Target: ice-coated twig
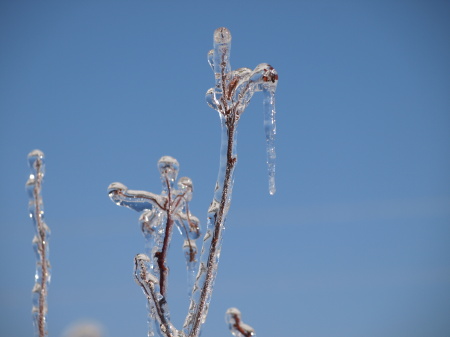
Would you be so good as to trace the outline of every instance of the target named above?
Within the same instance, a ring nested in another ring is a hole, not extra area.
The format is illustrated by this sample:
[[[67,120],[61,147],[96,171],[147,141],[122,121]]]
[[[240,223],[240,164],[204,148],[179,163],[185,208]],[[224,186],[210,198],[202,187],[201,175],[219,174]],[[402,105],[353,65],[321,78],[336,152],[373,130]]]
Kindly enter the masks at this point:
[[[158,333],[164,337],[198,337],[205,322],[217,272],[226,217],[230,206],[234,177],[234,171],[237,160],[236,147],[237,126],[240,118],[255,92],[262,91],[264,96],[263,105],[270,195],[275,193],[275,151],[274,140],[276,132],[275,117],[275,92],[278,81],[278,75],[274,68],[266,63],[259,64],[253,71],[248,68],[242,68],[232,71],[230,65],[231,35],[228,29],[221,27],[214,32],[214,49],[208,53],[208,61],[214,72],[215,78],[215,86],[207,91],[206,100],[209,106],[218,111],[221,122],[221,141],[219,170],[213,198],[208,210],[207,226],[203,241],[195,282],[192,287],[190,303],[182,331],[175,329],[170,322],[167,300],[167,288],[168,268],[166,262],[173,227],[175,223],[185,238],[183,246],[187,263],[188,275],[193,276],[197,263],[196,259],[197,251],[195,240],[199,235],[199,220],[190,213],[188,204],[192,196],[192,183],[189,178],[180,178],[177,190],[173,188],[179,167],[178,163],[173,157],[162,157],[158,163],[164,190],[159,196],[149,192],[128,190],[126,186],[120,183],[114,183],[109,186],[108,192],[111,200],[118,205],[127,207],[142,213],[140,219],[142,231],[147,241],[147,255],[139,255],[135,260],[135,277],[146,295],[149,302],[150,317],[155,319],[155,326],[159,326]],[[234,323],[232,325],[243,337],[254,336],[253,329],[242,323],[239,316],[232,311],[230,316]]]
[[[275,149],[274,144],[275,128],[275,102],[274,95],[278,81],[278,75],[274,68],[265,63],[259,65],[252,71],[247,68],[242,68],[232,71],[230,66],[231,32],[226,28],[217,28],[214,34],[214,49],[208,52],[208,61],[215,74],[215,87],[208,90],[206,94],[206,100],[209,106],[218,111],[221,122],[221,146],[219,171],[213,200],[208,210],[207,229],[203,242],[199,269],[188,314],[185,320],[184,333],[190,337],[199,337],[202,324],[205,322],[211,297],[220,255],[223,231],[230,204],[234,179],[234,169],[237,161],[236,146],[236,138],[238,121],[256,91],[263,91],[265,97],[264,102],[264,115],[267,145],[267,153],[269,173],[269,194],[275,194]]]
[[[231,308],[226,311],[225,319],[229,329],[232,334],[237,337],[250,337],[255,336],[255,332],[253,328],[243,322],[241,316],[241,312],[236,308]]]
[[[150,262],[150,258],[144,254],[137,254],[134,259],[135,263],[134,272],[136,281],[141,287],[146,297],[147,297],[149,309],[151,313],[150,318],[157,320],[160,329],[164,336],[177,336],[178,333],[165,312],[163,307],[167,304],[162,303],[162,296],[155,288],[158,283],[158,279],[148,272],[147,264]],[[154,322],[149,322],[150,328],[148,335],[149,337],[154,335],[152,328]]]
[[[183,248],[186,258],[188,280],[191,279],[197,263],[197,251],[195,241],[200,236],[199,219],[189,212],[189,203],[192,199],[193,189],[193,184],[190,178],[183,177],[178,180],[177,189],[175,189],[175,181],[178,175],[179,167],[177,160],[169,156],[164,156],[158,162],[158,166],[164,191],[159,195],[150,192],[129,190],[126,186],[120,183],[112,183],[108,188],[108,193],[112,201],[118,205],[130,208],[141,213],[139,220],[142,232],[146,241],[147,255],[141,254],[135,261],[136,271],[136,279],[143,289],[147,297],[153,304],[149,304],[150,316],[156,319],[159,323],[158,333],[163,336],[177,336],[178,332],[170,322],[170,317],[167,299],[168,277],[169,269],[167,263],[167,257],[170,245],[174,224],[178,227],[184,238]],[[145,269],[144,277],[139,278],[144,267]],[[148,283],[148,279],[157,281]]]
[[[26,184],[29,197],[29,214],[35,229],[35,235],[32,241],[36,257],[36,264],[35,283],[32,291],[33,295],[33,304],[32,311],[33,321],[35,328],[35,336],[40,337],[47,336],[47,299],[48,287],[50,280],[49,243],[50,230],[44,221],[44,213],[43,200],[41,194],[41,190],[45,171],[44,154],[39,150],[33,150],[28,155],[28,161],[31,173]]]

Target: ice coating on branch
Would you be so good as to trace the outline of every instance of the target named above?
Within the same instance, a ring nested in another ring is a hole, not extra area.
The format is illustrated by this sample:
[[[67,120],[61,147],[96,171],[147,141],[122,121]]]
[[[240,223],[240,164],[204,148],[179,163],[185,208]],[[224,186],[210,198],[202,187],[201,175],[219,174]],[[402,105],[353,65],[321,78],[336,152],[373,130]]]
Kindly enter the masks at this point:
[[[165,298],[160,294],[159,289],[158,278],[153,275],[148,271],[152,260],[145,254],[137,254],[134,259],[134,275],[136,283],[140,286],[147,299],[147,305],[149,312],[149,325],[148,336],[150,337],[154,336],[154,332],[156,329],[161,336],[160,330],[164,325],[164,330],[174,330],[170,322],[169,314],[167,309],[165,303],[161,303]],[[167,312],[163,311],[167,310]]]
[[[35,233],[32,242],[33,247],[36,257],[36,264],[35,283],[32,290],[32,314],[36,337],[43,337],[47,335],[47,296],[51,275],[51,268],[49,260],[49,244],[50,230],[44,220],[44,212],[43,201],[41,191],[45,170],[44,153],[39,150],[33,150],[28,155],[28,162],[30,169],[30,176],[26,183],[26,187],[29,197],[29,215],[33,222]]]
[[[208,90],[205,97],[208,105],[215,110],[218,111],[221,118],[225,117],[225,125],[228,131],[229,126],[238,122],[239,119],[248,105],[254,93],[259,91],[263,91],[263,102],[264,126],[266,141],[266,148],[269,182],[269,192],[272,196],[276,192],[275,181],[275,165],[276,157],[275,146],[276,124],[275,93],[278,81],[278,75],[275,69],[270,65],[266,63],[259,64],[253,71],[248,68],[241,68],[231,71],[231,67],[229,61],[231,44],[231,36],[228,30],[220,28],[214,33],[214,49],[208,53],[208,61],[215,73],[216,85]]]
[[[213,49],[208,52],[208,62],[214,72],[215,84],[205,95],[208,105],[219,113],[221,124],[221,141],[219,170],[213,199],[208,210],[207,226],[202,245],[200,257],[198,257],[195,241],[200,235],[199,220],[189,212],[189,203],[192,199],[193,187],[192,182],[189,178],[181,177],[174,189],[180,165],[173,157],[163,156],[158,163],[163,188],[160,194],[143,191],[128,190],[126,186],[120,183],[111,184],[108,193],[112,201],[118,205],[127,207],[142,213],[140,220],[141,228],[147,243],[147,256],[137,256],[135,263],[136,280],[141,286],[148,299],[151,319],[161,337],[198,337],[207,315],[218,266],[227,214],[230,206],[234,179],[234,171],[237,160],[236,146],[237,124],[255,92],[262,91],[264,96],[264,120],[267,148],[267,161],[269,169],[269,189],[271,194],[275,193],[274,175],[275,171],[275,155],[274,138],[276,133],[275,120],[275,100],[274,96],[278,79],[276,71],[269,65],[265,63],[258,65],[253,71],[248,68],[242,68],[232,71],[230,65],[231,35],[228,29],[221,27],[214,32]],[[173,225],[175,225],[184,238],[183,249],[187,265],[188,275],[195,276],[188,313],[182,331],[176,330],[170,322],[169,310],[166,297],[168,273],[166,261]],[[247,337],[255,335],[253,329],[241,321],[237,309],[233,309],[227,313],[227,320],[234,335]],[[198,273],[193,271],[198,264]]]
[[[227,28],[222,27],[215,30],[214,34],[213,53],[213,68],[215,74],[217,95],[221,95],[225,86],[226,88],[226,74],[230,72],[231,68],[229,60],[230,59],[231,41],[231,34]]]
[[[158,194],[145,191],[130,190],[122,183],[112,183],[108,188],[108,195],[115,204],[129,208],[141,213],[139,219],[140,226],[146,243],[146,254],[138,254],[135,259],[135,280],[140,285],[147,297],[149,313],[149,335],[154,334],[154,329],[162,336],[177,336],[178,332],[170,322],[170,313],[167,301],[167,294],[169,270],[167,260],[174,224],[184,237],[183,254],[186,258],[188,282],[191,286],[188,293],[192,293],[193,278],[198,260],[195,241],[200,235],[200,221],[189,211],[189,203],[192,199],[194,189],[192,180],[187,177],[181,177],[175,185],[179,170],[179,163],[174,157],[164,156],[158,161],[157,167],[160,174],[162,185],[162,192]]]
[[[219,27],[221,28],[217,28],[214,33],[214,43],[217,44],[227,44],[231,42],[231,32],[225,27]]]
[[[226,311],[225,319],[230,331],[234,336],[239,337],[248,337],[255,336],[255,332],[253,328],[247,324],[243,323],[241,316],[241,312],[236,308],[231,308]]]
[[[208,53],[208,61],[214,72],[215,86],[207,91],[205,97],[208,105],[219,113],[221,124],[221,141],[219,170],[213,199],[208,210],[207,226],[200,256],[200,262],[193,293],[192,299],[183,329],[184,333],[190,337],[197,337],[200,333],[201,325],[205,322],[216,276],[226,218],[231,202],[231,198],[234,179],[234,169],[237,161],[236,144],[237,125],[240,118],[255,92],[264,91],[264,124],[266,133],[267,153],[267,160],[269,168],[269,190],[271,194],[275,193],[274,175],[275,171],[275,157],[274,137],[276,132],[275,125],[275,102],[274,97],[278,76],[274,68],[265,63],[258,65],[253,71],[248,68],[242,68],[232,71],[230,63],[231,35],[227,28],[219,28],[214,33],[213,45],[214,49]]]
[[[116,182],[109,185],[108,190],[108,194],[111,200],[116,204],[120,206],[124,206],[139,212],[146,210],[150,210],[156,207],[160,208],[166,201],[166,197],[154,194],[150,192],[133,190],[129,190],[123,183]]]

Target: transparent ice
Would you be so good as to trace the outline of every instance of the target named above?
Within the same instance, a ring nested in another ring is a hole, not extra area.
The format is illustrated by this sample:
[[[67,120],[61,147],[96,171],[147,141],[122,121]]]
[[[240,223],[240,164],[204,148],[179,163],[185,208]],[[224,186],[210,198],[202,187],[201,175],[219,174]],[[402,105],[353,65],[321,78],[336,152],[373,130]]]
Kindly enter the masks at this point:
[[[41,193],[42,185],[45,172],[44,153],[39,150],[33,150],[28,155],[28,162],[30,169],[30,176],[26,183],[26,187],[29,197],[29,215],[32,220],[34,226],[35,232],[32,242],[36,257],[36,264],[35,283],[32,290],[32,314],[36,337],[43,337],[47,335],[47,295],[51,274],[51,268],[49,260],[49,244],[50,230],[44,220],[44,210],[43,201]]]
[[[234,177],[234,170],[237,159],[236,145],[237,125],[240,118],[255,92],[262,91],[264,95],[264,121],[269,179],[269,194],[275,194],[275,146],[274,142],[276,132],[275,113],[275,92],[278,81],[278,75],[274,68],[266,63],[259,64],[253,71],[248,68],[242,68],[232,71],[230,63],[231,39],[231,34],[227,28],[221,27],[214,32],[214,48],[208,52],[208,62],[213,70],[215,79],[215,86],[206,91],[206,100],[208,105],[219,113],[221,124],[221,143],[219,171],[213,199],[208,211],[206,232],[204,236],[199,269],[189,310],[183,330],[186,335],[193,336],[199,336],[201,325],[205,322],[211,297],[218,266],[226,217],[230,206]]]
[[[231,308],[226,311],[225,320],[231,333],[237,337],[248,337],[255,336],[255,332],[253,328],[242,321],[241,312],[236,308]]]
[[[135,257],[135,280],[141,287],[148,300],[150,327],[148,336],[153,336],[155,331],[162,337],[198,337],[207,315],[217,271],[226,219],[231,202],[235,166],[237,162],[236,143],[238,121],[248,105],[254,93],[259,91],[263,92],[263,107],[270,195],[275,193],[275,142],[276,126],[275,93],[278,80],[278,75],[274,68],[266,63],[259,64],[254,70],[247,68],[231,69],[230,61],[231,41],[231,34],[228,28],[217,28],[214,33],[212,50],[208,52],[208,62],[214,72],[215,86],[207,91],[206,98],[207,104],[219,113],[221,124],[221,141],[219,170],[213,198],[208,210],[206,231],[204,235],[199,259],[195,241],[200,235],[199,220],[189,212],[189,203],[192,199],[193,185],[189,178],[180,178],[175,186],[179,165],[176,159],[168,156],[162,157],[158,162],[163,188],[160,194],[143,191],[131,190],[121,183],[114,183],[109,186],[108,193],[112,201],[118,205],[130,208],[141,213],[140,219],[141,229],[146,241],[146,254],[140,254]],[[190,303],[187,315],[182,329],[178,330],[171,324],[167,298],[168,268],[166,259],[174,223],[184,238],[183,250],[187,265]],[[253,329],[241,321],[239,310],[232,308],[227,313],[227,321],[233,335],[247,337],[255,335]]]
[[[158,161],[157,166],[160,173],[163,191],[159,194],[143,191],[130,190],[121,183],[112,183],[108,188],[109,198],[118,205],[127,207],[141,213],[139,219],[141,230],[146,242],[146,254],[138,254],[135,259],[135,280],[141,287],[148,300],[148,304],[150,320],[149,336],[154,336],[154,329],[162,336],[175,336],[178,332],[170,322],[170,317],[167,299],[169,268],[167,264],[167,257],[174,225],[176,225],[184,239],[183,252],[186,260],[188,279],[188,284],[192,284],[197,262],[197,250],[195,241],[200,235],[200,221],[189,211],[189,203],[192,199],[193,193],[193,184],[191,179],[187,177],[181,177],[175,185],[179,169],[179,164],[177,160],[169,156],[164,156]]]

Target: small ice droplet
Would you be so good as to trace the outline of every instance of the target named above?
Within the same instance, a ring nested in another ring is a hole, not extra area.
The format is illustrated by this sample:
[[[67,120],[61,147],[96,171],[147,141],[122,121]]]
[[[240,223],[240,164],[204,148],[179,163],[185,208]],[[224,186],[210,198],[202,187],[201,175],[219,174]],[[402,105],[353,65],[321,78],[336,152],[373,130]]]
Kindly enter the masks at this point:
[[[231,35],[230,31],[227,28],[223,27],[219,27],[221,28],[217,28],[214,33],[214,42],[218,44],[230,43],[231,41]]]
[[[200,223],[199,219],[191,214],[190,215],[188,220],[189,226],[189,238],[195,240],[200,237]]]
[[[32,293],[40,293],[42,288],[40,284],[39,283],[35,283],[32,289]]]
[[[161,221],[159,212],[154,209],[143,212],[140,217],[139,221],[141,225],[141,229],[145,237],[147,237],[158,231],[161,226]]]
[[[179,169],[179,165],[178,161],[174,158],[170,156],[164,156],[159,159],[158,164],[158,168],[162,177],[162,178],[167,177],[167,178],[172,185],[177,177]]]
[[[208,106],[217,111],[218,111],[219,103],[216,98],[215,96],[215,92],[213,88],[209,88],[205,95],[205,96]]]
[[[214,49],[213,49],[209,51],[207,56],[209,65],[211,66],[212,70],[214,70]]]

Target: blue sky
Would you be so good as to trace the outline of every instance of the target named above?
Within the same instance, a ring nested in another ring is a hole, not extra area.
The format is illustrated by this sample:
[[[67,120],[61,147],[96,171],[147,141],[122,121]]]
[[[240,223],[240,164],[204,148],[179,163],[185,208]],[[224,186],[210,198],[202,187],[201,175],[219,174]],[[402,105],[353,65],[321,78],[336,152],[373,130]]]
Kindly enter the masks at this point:
[[[227,307],[239,306],[244,320],[255,328],[258,336],[448,336],[450,332],[450,62],[450,4],[446,1],[230,1],[223,4],[211,2],[101,1],[4,1],[0,3],[0,148],[2,155],[0,211],[0,264],[4,272],[0,282],[0,334],[6,336],[30,336],[33,332],[30,316],[35,261],[31,245],[33,230],[27,214],[27,196],[24,188],[29,172],[25,155],[37,147],[46,153],[47,173],[43,189],[47,222],[52,231],[50,246],[53,271],[49,299],[49,336],[60,336],[70,324],[84,319],[102,323],[108,337],[146,336],[146,303],[132,276],[132,257],[145,249],[135,212],[115,206],[106,195],[106,187],[117,180],[132,188],[159,192],[161,188],[156,163],[162,155],[171,155],[180,161],[180,175],[192,177],[196,191],[190,209],[204,224],[217,173],[219,141],[219,118],[204,102],[204,94],[215,82],[205,54],[212,48],[212,35],[215,28],[226,25],[233,35],[231,62],[233,69],[268,62],[276,68],[280,77],[277,93],[277,195],[270,197],[267,188],[261,94],[254,96],[239,125],[238,162],[232,205],[228,221],[215,293],[203,336],[229,336],[223,318]],[[185,278],[180,238],[175,234],[171,255],[170,299],[174,321],[180,325],[186,311]]]

